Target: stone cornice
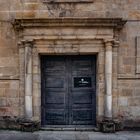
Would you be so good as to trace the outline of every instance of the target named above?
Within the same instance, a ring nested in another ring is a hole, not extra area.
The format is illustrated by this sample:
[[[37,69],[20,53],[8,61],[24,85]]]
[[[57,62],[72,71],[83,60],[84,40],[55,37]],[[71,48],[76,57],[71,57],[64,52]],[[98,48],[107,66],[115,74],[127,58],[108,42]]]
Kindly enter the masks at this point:
[[[58,3],[91,3],[95,1],[93,0],[42,0],[43,3],[51,3],[49,4]]]
[[[47,18],[45,19],[15,19],[14,23],[13,24],[15,28],[15,29],[20,30],[26,28],[33,28],[37,27],[41,28],[46,27],[77,27],[95,27],[106,28],[110,28],[121,29],[126,22],[126,20],[124,20],[121,18]]]

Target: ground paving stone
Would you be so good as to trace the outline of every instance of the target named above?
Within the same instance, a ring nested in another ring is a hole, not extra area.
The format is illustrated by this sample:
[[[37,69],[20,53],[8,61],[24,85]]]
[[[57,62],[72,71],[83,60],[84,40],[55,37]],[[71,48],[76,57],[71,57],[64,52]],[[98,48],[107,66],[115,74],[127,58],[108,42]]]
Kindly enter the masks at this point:
[[[40,131],[32,133],[27,132],[11,131],[0,131],[0,140],[140,140],[140,130],[139,132],[133,131],[128,132],[128,131],[119,132],[111,134],[107,133],[93,132],[89,132],[71,131]]]

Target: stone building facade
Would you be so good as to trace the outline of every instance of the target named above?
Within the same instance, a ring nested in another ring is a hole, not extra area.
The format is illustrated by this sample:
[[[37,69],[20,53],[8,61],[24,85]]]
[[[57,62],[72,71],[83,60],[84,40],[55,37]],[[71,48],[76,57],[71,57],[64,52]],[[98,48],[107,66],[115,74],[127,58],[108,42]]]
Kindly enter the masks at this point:
[[[62,98],[58,96],[55,97],[51,94],[49,97],[46,90],[44,98],[44,89],[42,85],[42,80],[47,77],[41,76],[43,72],[41,64],[43,58],[46,59],[46,66],[49,61],[48,57],[52,57],[51,61],[58,57],[58,59],[64,56],[72,60],[76,56],[85,60],[88,56],[95,57],[96,62],[92,65],[96,66],[96,71],[95,75],[96,79],[93,84],[95,85],[95,103],[92,104],[96,109],[90,113],[94,111],[96,124],[103,119],[120,120],[125,126],[140,127],[140,5],[140,0],[56,0],[0,0],[0,116],[8,116],[20,118],[25,117],[32,120],[37,120],[41,122],[50,115],[50,116],[58,119],[62,117],[60,114],[54,111],[44,117],[42,112],[46,111],[42,103],[45,97],[46,103],[48,98],[50,99],[50,104],[45,103],[45,108],[51,104],[57,103],[57,101],[66,98],[66,93]],[[66,106],[61,111],[64,109],[69,114],[74,114],[66,99]],[[73,86],[65,86],[68,88],[67,99],[69,100],[74,100],[74,96],[70,99],[69,98]],[[65,114],[67,116],[68,122],[63,127],[71,125],[69,119],[73,118],[74,123],[74,116],[69,117]],[[82,78],[89,77],[81,74],[77,76]],[[83,124],[87,121],[85,118],[84,123],[76,122],[76,124]],[[82,100],[82,94],[76,97]],[[84,105],[84,108],[86,103],[81,101]],[[86,95],[83,96],[86,101]],[[83,116],[88,112],[88,107],[86,112]],[[45,89],[49,92],[50,89]],[[71,127],[76,127],[75,124]],[[47,72],[50,68],[46,69]],[[45,121],[46,127],[47,121]],[[51,81],[53,86],[53,81]]]

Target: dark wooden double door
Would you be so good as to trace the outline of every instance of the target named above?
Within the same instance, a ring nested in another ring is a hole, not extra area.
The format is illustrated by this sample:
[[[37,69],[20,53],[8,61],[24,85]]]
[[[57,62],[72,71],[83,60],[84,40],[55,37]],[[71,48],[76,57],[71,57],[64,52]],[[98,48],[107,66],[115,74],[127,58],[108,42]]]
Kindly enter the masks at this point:
[[[95,60],[95,56],[84,56],[78,55],[80,56],[42,56],[41,59],[42,82],[42,117],[42,125],[53,125],[51,126],[60,125],[70,126],[77,125],[95,125],[96,115],[96,105],[95,82],[96,84],[95,77],[96,74],[95,69],[96,62]]]

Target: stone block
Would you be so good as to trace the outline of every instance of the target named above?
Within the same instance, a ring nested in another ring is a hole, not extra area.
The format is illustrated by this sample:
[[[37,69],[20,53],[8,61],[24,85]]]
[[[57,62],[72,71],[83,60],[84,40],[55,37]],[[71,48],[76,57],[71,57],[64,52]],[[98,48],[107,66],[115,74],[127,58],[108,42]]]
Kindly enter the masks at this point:
[[[36,67],[38,66],[38,68],[40,64],[39,61],[40,61],[38,57],[35,55],[36,56],[32,58],[34,58],[33,62],[33,66],[37,66]]]
[[[14,67],[0,67],[0,73],[1,73],[0,77],[9,77],[13,76],[14,77],[15,76],[16,77],[18,73],[18,69],[17,69]]]
[[[128,105],[131,106],[140,106],[140,96],[138,97],[130,97],[128,100]]]
[[[49,16],[49,12],[45,10],[39,10],[41,11],[36,11],[36,18],[48,18]]]
[[[4,88],[0,88],[0,98],[3,97],[5,97],[5,89]]]
[[[24,11],[23,14],[23,18],[35,18],[35,11]]]
[[[24,97],[19,97],[19,104],[22,106],[24,106],[25,101]]]
[[[23,15],[23,11],[19,10],[21,11],[16,11],[14,12],[15,16],[15,18],[20,19],[22,19]]]
[[[1,57],[0,60],[0,66],[6,66],[4,67],[8,66],[7,67],[13,66],[11,67],[17,66],[18,62],[18,59],[13,57]]]
[[[104,72],[104,65],[103,64],[99,64],[98,67],[98,72],[99,74],[103,74]]]
[[[112,110],[113,114],[113,118],[118,118],[118,110],[119,112],[118,103],[118,98],[117,97],[113,97],[113,104],[112,102],[113,106],[112,109],[113,107],[113,112]]]
[[[10,82],[8,81],[1,81],[0,79],[0,88],[9,88],[10,84]]]
[[[36,105],[41,106],[41,98],[33,97],[33,102],[36,106],[38,106]]]
[[[135,106],[131,106],[130,108],[130,111],[134,119],[137,115],[137,118],[139,116],[140,117],[139,111],[140,113],[140,109],[139,105]]]
[[[7,106],[18,107],[19,107],[19,99],[17,98],[12,98],[8,97],[7,100]]]
[[[125,73],[129,73],[127,74],[131,73],[135,73],[135,71],[133,71],[133,69],[132,65],[126,65],[124,69]]]
[[[33,78],[34,83],[39,83],[40,81],[40,75],[39,74],[35,74],[34,73]]]
[[[23,4],[21,0],[13,0],[8,2],[10,7],[9,11],[18,11],[22,10],[23,6]],[[14,4],[13,5],[13,3],[14,3]]]
[[[41,113],[41,106],[35,106],[33,107],[34,111],[34,116],[36,117],[40,117]]]
[[[24,105],[21,105],[19,108],[19,115],[20,117],[24,117],[25,115],[25,110]]]
[[[96,53],[98,53],[100,49],[99,47],[95,47],[87,45],[88,46],[88,50],[87,47],[84,45],[82,45],[82,47],[81,45],[79,49],[77,48],[76,50],[78,51],[79,50],[79,53],[89,53],[89,54],[93,52]]]
[[[10,111],[9,107],[0,107],[0,116],[5,116],[9,115],[9,111]],[[10,113],[10,115],[11,115],[11,114]]]
[[[29,2],[31,3],[25,3],[23,4],[24,10],[32,11],[37,10],[39,10],[38,7],[39,6],[38,3],[34,2]]]
[[[137,97],[138,95],[140,98],[140,89],[139,88],[135,88],[135,90],[133,92],[133,96]]]
[[[136,60],[136,73],[140,73],[140,57],[137,57]]]
[[[11,98],[12,97],[13,98],[17,98],[18,100],[19,96],[19,92],[17,87],[17,89],[15,89],[7,88],[9,89],[5,89],[5,93],[7,98]]]
[[[133,94],[133,89],[129,88],[125,88],[123,89],[119,92],[120,97],[121,96],[126,96],[126,97],[130,96],[130,98]]]
[[[123,123],[124,129],[132,131],[133,129],[133,131],[137,131],[138,130],[139,132],[140,124],[140,120],[138,119],[139,120],[131,119],[127,119],[123,121]]]
[[[126,65],[133,65],[135,62],[135,58],[133,57],[124,57],[123,60],[123,64]]]
[[[128,98],[126,97],[119,97],[119,106],[128,106]]]
[[[8,111],[7,116],[19,116],[19,110],[20,112],[19,108],[19,104],[18,106],[14,105],[16,106],[13,106],[9,108],[9,113]]]
[[[0,11],[8,11],[9,9],[9,5],[10,7],[9,2],[11,1],[8,0],[4,0],[6,1],[0,1],[0,7],[1,7]]]
[[[6,107],[7,105],[7,99],[6,98],[2,98],[1,96],[0,101],[0,107]]]
[[[0,51],[1,49],[0,53],[0,57],[3,61],[4,58],[6,58],[5,60],[5,62],[7,58],[10,57],[12,58],[14,54],[12,49],[8,49],[7,46],[6,48],[2,42],[2,39],[0,39],[1,43],[0,44]],[[1,64],[2,62],[2,61],[0,62]],[[12,61],[12,60],[11,59],[11,61]]]
[[[140,18],[140,11],[138,10],[131,10],[131,12],[130,10],[128,14],[131,19],[139,20]]]
[[[34,66],[33,69],[33,74],[39,74],[39,70],[38,66]]]

